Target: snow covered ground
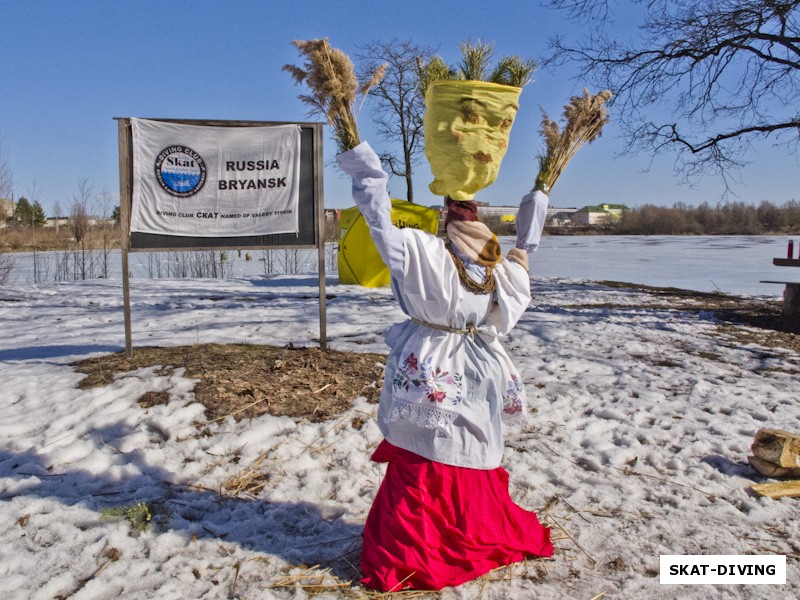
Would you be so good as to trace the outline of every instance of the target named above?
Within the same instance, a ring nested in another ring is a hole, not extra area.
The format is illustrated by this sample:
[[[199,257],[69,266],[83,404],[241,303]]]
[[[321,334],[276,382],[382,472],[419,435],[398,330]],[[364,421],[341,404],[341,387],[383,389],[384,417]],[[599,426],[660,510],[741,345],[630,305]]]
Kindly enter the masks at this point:
[[[333,565],[324,583],[352,576],[343,559],[356,561],[360,532],[383,471],[367,459],[381,438],[373,418],[377,407],[357,398],[345,417],[314,424],[267,416],[248,421],[207,423],[192,393],[193,382],[176,372],[155,368],[128,373],[104,388],[81,390],[71,362],[97,353],[117,351],[124,347],[121,284],[116,280],[0,287],[0,599],[48,599],[339,598],[364,596],[363,590],[300,587],[318,582],[321,571]],[[800,431],[798,403],[799,354],[746,344],[720,334],[709,313],[667,311],[664,299],[574,279],[534,278],[534,302],[505,343],[526,381],[532,413],[529,426],[507,433],[504,465],[510,473],[512,498],[551,524],[560,552],[552,562],[533,561],[431,597],[445,598],[787,598],[800,596],[800,500],[758,498],[747,487],[758,479],[745,461],[755,431],[765,426]],[[309,345],[318,333],[315,275],[226,280],[132,280],[134,346],[234,342]],[[658,583],[660,554],[766,554],[788,554],[786,586],[668,586]],[[333,349],[385,352],[382,333],[402,316],[388,290],[341,286],[333,278],[328,285],[328,336]],[[220,496],[220,486],[261,456],[270,482],[257,498]],[[152,529],[141,534],[124,521],[103,519],[102,508],[148,502],[154,512]],[[147,391],[168,391],[171,403],[144,409],[136,402]],[[363,429],[352,427],[355,416],[368,417]],[[314,578],[299,575],[314,565]]]

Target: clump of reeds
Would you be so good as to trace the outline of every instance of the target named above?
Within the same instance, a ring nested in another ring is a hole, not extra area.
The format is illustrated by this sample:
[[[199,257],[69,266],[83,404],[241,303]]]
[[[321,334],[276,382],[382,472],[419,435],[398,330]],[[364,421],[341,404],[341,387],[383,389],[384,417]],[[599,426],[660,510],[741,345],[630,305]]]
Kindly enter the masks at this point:
[[[584,88],[582,96],[573,96],[564,108],[564,125],[562,129],[557,122],[550,119],[544,111],[540,131],[544,138],[546,150],[544,154],[538,157],[539,169],[534,188],[549,194],[552,188],[570,161],[584,144],[592,142],[602,135],[602,130],[609,118],[605,104],[613,95],[608,89],[593,95]]]
[[[441,57],[436,56],[426,64],[417,61],[419,82],[423,95],[432,82],[442,80],[460,80],[485,81],[517,87],[522,87],[530,82],[538,65],[534,59],[526,59],[516,56],[507,56],[500,58],[492,70],[491,66],[494,50],[493,45],[482,40],[473,43],[469,41],[463,42],[459,45],[461,56],[459,63],[454,67],[448,66]]]
[[[362,96],[361,106],[370,89],[379,83],[383,78],[386,68],[385,64],[378,67],[367,81],[359,84],[351,59],[342,51],[329,45],[327,38],[322,39],[298,40],[291,42],[305,59],[303,68],[287,64],[282,69],[290,73],[297,84],[305,82],[310,92],[299,96],[300,100],[311,107],[311,114],[322,114],[332,128],[340,152],[350,150],[360,143],[356,117],[358,113],[356,106],[358,94]]]

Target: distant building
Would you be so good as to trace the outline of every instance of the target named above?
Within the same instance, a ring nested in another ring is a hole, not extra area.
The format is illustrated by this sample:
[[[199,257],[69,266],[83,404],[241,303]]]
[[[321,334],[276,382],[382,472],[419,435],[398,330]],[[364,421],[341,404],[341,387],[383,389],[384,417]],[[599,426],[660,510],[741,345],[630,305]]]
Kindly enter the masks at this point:
[[[499,217],[501,222],[515,222],[518,212],[519,206],[493,206],[482,203],[478,203],[478,215],[481,220],[494,217],[495,218]]]
[[[620,220],[624,211],[629,210],[625,205],[617,204],[605,204],[601,205],[592,205],[586,206],[572,214],[572,224],[589,226],[594,225],[607,225]]]
[[[45,222],[44,227],[54,227],[58,228],[63,226],[67,226],[69,223],[69,218],[65,217],[48,217]]]
[[[499,217],[501,222],[515,222],[519,206],[499,206],[491,205],[485,202],[478,201],[474,201],[477,208],[479,218],[482,219],[493,217]],[[430,205],[429,208],[439,211],[440,215],[440,221],[444,221],[447,214],[447,209],[446,205],[441,204],[439,205]]]
[[[552,226],[562,226],[572,222],[572,217],[579,209],[572,207],[548,207],[546,220],[546,224]]]
[[[612,221],[617,221],[621,219],[624,212],[630,210],[628,207],[622,204],[604,204],[600,207],[610,214]]]
[[[51,227],[58,228],[68,226],[71,220],[70,217],[47,217],[43,227]],[[86,223],[88,226],[93,227],[101,225],[112,226],[116,224],[115,220],[110,218],[105,219],[101,217],[86,215]]]

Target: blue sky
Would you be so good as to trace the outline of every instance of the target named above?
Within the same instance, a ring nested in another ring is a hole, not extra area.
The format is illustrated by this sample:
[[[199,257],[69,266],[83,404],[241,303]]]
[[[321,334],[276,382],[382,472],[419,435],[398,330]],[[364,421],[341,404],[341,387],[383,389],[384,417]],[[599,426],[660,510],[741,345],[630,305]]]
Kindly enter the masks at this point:
[[[301,64],[291,40],[323,37],[354,57],[365,42],[396,38],[438,48],[442,57],[451,64],[457,60],[459,41],[482,38],[495,43],[497,55],[517,54],[539,58],[546,53],[548,37],[574,27],[560,15],[529,1],[499,2],[419,2],[344,2],[308,0],[300,3],[261,1],[170,1],[74,0],[70,1],[4,0],[0,1],[0,135],[15,181],[15,196],[37,196],[50,215],[57,202],[66,211],[77,191],[77,181],[87,179],[96,195],[119,195],[116,117],[226,119],[304,122],[312,120],[296,96],[302,91],[281,68],[286,63]],[[624,144],[613,121],[602,138],[582,150],[556,185],[550,201],[555,206],[575,206],[611,202],[629,205],[718,202],[725,187],[719,178],[707,177],[691,188],[673,174],[674,156],[619,156]],[[538,70],[535,81],[525,88],[505,160],[496,183],[478,194],[477,199],[496,204],[515,204],[533,185],[541,143],[538,133],[541,106],[552,118],[560,114],[563,104],[584,87],[569,70]],[[745,202],[800,200],[800,172],[797,159],[784,148],[762,143],[747,158],[751,161],[731,190]],[[336,146],[326,134],[325,206],[350,207],[349,182],[331,166]],[[431,178],[425,161],[416,168],[415,200],[426,205],[439,202],[426,188]],[[368,105],[358,118],[362,136],[380,151],[387,146],[373,134]],[[404,182],[391,180],[391,195],[404,198]]]

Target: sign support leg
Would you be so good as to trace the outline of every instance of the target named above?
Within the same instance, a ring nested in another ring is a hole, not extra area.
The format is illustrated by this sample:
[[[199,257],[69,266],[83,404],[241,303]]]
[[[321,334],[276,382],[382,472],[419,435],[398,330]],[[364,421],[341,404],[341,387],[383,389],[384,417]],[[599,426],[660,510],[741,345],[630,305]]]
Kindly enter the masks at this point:
[[[123,247],[122,254],[123,290],[124,318],[125,338],[125,347],[128,358],[131,359],[133,355],[132,344],[131,310],[130,301],[129,271],[128,260],[128,249]]]

